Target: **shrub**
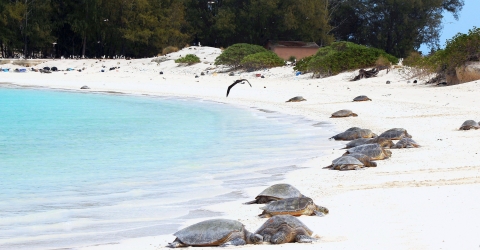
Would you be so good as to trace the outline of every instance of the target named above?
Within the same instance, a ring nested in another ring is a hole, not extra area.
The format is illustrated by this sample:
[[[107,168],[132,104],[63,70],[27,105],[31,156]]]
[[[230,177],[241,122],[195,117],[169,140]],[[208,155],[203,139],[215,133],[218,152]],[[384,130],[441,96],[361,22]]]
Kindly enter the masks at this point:
[[[295,62],[296,61],[296,57],[294,56],[290,56],[287,61],[291,62]]]
[[[350,42],[336,42],[326,47],[320,48],[314,56],[310,60],[307,67],[307,70],[323,76],[335,75],[341,72],[348,70],[369,67],[375,66],[380,57],[383,57],[385,61],[384,63],[398,63],[398,59],[382,50],[355,44]]]
[[[240,66],[241,62],[246,56],[261,52],[266,52],[267,50],[261,46],[244,43],[239,43],[231,46],[222,51],[222,52],[215,60],[215,65],[226,65],[236,67]]]
[[[294,67],[294,70],[302,72],[304,74],[309,72],[308,67],[309,64],[311,59],[314,57],[312,56],[307,56],[309,57],[305,57],[299,60]]]
[[[198,56],[191,54],[189,54],[185,56],[175,60],[175,63],[182,63],[190,65],[201,62],[200,61],[200,58]]]
[[[285,63],[283,59],[281,58],[276,54],[270,51],[264,51],[266,52],[261,52],[249,55],[244,57],[240,64],[244,67],[253,69],[270,68],[274,67],[283,66]]]
[[[165,47],[162,51],[162,55],[165,55],[173,52],[177,52],[179,49],[177,47],[173,46],[169,46]]]

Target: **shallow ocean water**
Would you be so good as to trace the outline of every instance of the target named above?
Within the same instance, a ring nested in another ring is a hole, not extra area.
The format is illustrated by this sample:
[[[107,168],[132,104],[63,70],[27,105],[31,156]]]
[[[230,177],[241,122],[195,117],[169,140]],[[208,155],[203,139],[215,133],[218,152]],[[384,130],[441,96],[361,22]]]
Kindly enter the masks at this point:
[[[0,88],[0,235],[0,249],[57,249],[108,243],[130,238],[174,233],[184,220],[195,217],[216,216],[214,212],[199,209],[205,205],[248,198],[241,192],[244,187],[263,186],[268,182],[283,180],[284,174],[329,147],[328,137],[332,134],[330,124],[321,125],[298,116],[290,116],[255,108],[244,108],[203,100],[57,91],[36,89]]]

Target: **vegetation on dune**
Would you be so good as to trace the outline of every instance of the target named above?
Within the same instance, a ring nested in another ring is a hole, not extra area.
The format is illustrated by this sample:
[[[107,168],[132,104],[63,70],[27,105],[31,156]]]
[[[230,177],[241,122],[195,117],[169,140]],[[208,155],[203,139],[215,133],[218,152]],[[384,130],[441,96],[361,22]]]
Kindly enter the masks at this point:
[[[176,58],[175,63],[180,63],[184,64],[191,65],[198,63],[200,63],[200,58],[198,56],[191,54],[189,54],[185,56],[177,59]]]
[[[354,69],[376,66],[379,64],[393,63],[394,64],[398,63],[398,59],[382,50],[359,45],[349,42],[336,42],[328,46],[320,48],[316,54],[310,58],[305,58],[296,64],[294,70],[312,72],[317,75],[322,76],[328,76],[335,75],[341,72]]]
[[[246,56],[251,55],[262,52],[267,52],[267,50],[261,46],[251,44],[243,43],[238,43],[240,44],[235,44],[226,48],[215,60],[215,65],[226,65],[231,67],[236,68],[240,66],[242,61]]]
[[[255,70],[263,68],[268,68],[277,67],[285,65],[285,61],[276,54],[270,51],[265,51],[267,52],[261,52],[245,56],[242,60],[240,64],[244,67],[251,69],[255,69]]]

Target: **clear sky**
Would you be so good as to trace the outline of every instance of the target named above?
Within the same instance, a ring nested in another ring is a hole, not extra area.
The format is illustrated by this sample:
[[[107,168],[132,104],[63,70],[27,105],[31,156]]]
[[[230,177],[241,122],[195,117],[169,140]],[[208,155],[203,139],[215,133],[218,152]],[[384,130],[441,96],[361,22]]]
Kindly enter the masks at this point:
[[[464,0],[464,5],[462,10],[459,14],[459,21],[455,20],[453,16],[448,12],[444,13],[444,17],[442,22],[444,27],[441,32],[440,40],[440,44],[441,48],[444,48],[447,39],[450,39],[458,33],[468,33],[469,29],[472,29],[474,26],[480,28],[480,0]],[[422,45],[420,49],[424,54],[428,54],[429,50],[425,45]]]

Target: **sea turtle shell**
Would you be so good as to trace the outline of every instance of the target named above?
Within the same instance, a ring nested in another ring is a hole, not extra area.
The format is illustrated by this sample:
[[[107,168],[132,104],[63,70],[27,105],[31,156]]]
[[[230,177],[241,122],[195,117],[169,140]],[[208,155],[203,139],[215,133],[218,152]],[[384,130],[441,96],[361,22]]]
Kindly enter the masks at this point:
[[[370,139],[368,138],[357,138],[359,139],[355,139],[351,141],[345,145],[344,149],[346,149],[366,144]]]
[[[175,241],[169,244],[170,247],[189,246],[216,246],[224,244],[230,241],[239,240],[240,242],[244,241],[244,244],[251,241],[245,238],[253,236],[245,228],[243,224],[235,220],[221,219],[212,219],[203,221],[187,227],[173,234],[178,238]],[[258,235],[256,237],[256,241],[261,241],[264,239]]]
[[[322,216],[329,213],[329,211],[327,208],[316,205],[311,198],[305,197],[299,198],[291,198],[275,201],[270,202],[265,206],[259,209],[265,210],[259,216],[263,218],[267,218],[276,215],[289,214],[294,216],[309,215],[313,215]]]
[[[420,145],[412,139],[410,138],[405,137],[398,141],[393,148],[415,148],[420,147]]]
[[[386,148],[386,147],[390,148],[394,146],[395,144],[392,140],[384,137],[378,136],[378,137],[370,139],[366,144],[372,144],[376,143],[380,145],[381,147]]]
[[[413,137],[409,134],[408,134],[406,130],[402,128],[393,128],[386,131],[379,135],[379,137],[384,137],[388,139],[395,140],[399,140],[405,137],[411,138]]]
[[[348,149],[347,148],[347,152],[343,155],[347,155],[353,153],[360,153],[368,156],[373,160],[380,160],[388,158],[391,156],[391,151],[385,149],[378,144],[364,144],[366,145],[362,145]]]
[[[354,114],[351,110],[343,109],[345,110],[340,110],[333,113],[332,114],[330,118],[332,118],[347,117],[351,116],[355,117],[358,116],[355,112]]]
[[[305,99],[301,96],[298,96],[294,97],[290,99],[287,101],[285,102],[297,102],[306,101],[306,99]]]
[[[292,242],[307,243],[317,240],[311,236],[314,232],[305,225],[297,218],[293,216],[289,215],[276,215],[266,221],[255,233],[261,235],[263,238],[264,242],[269,242],[275,244],[280,244]]]
[[[366,129],[357,129],[355,130],[345,131],[334,136],[329,139],[342,140],[352,140],[360,138],[369,138],[376,137],[378,136],[371,131],[372,130]]]
[[[466,120],[459,129],[462,130],[479,129],[480,127],[478,123],[476,121],[472,120]]]
[[[356,97],[352,100],[355,102],[366,101],[373,101],[365,95],[361,95]]]
[[[249,202],[243,203],[246,204],[262,204],[267,203],[273,201],[280,200],[288,198],[295,198],[304,197],[298,189],[289,184],[276,184],[267,188],[260,193],[260,194],[255,197],[255,200]]]
[[[340,157],[333,160],[331,165],[326,167],[327,168],[333,168],[334,164],[340,159],[343,157],[347,156],[356,158],[359,161],[366,167],[376,167],[377,165],[377,163],[373,162],[370,157],[364,154],[360,153],[350,153],[350,154],[343,156]]]
[[[360,169],[364,167],[364,164],[360,161],[354,157],[352,157],[347,155],[336,159],[337,160],[332,161],[332,168],[335,170],[356,170]]]

